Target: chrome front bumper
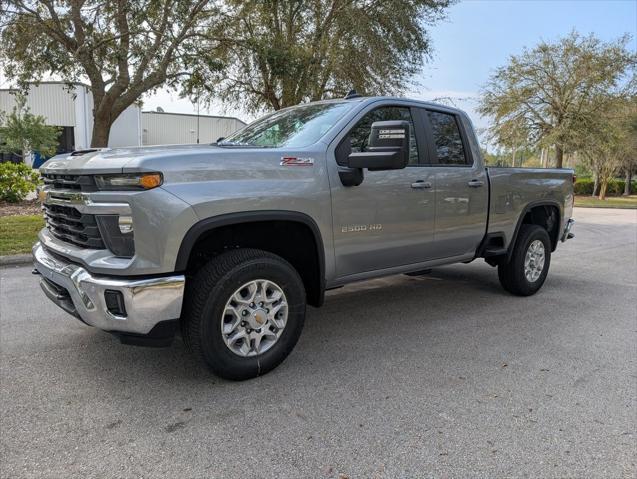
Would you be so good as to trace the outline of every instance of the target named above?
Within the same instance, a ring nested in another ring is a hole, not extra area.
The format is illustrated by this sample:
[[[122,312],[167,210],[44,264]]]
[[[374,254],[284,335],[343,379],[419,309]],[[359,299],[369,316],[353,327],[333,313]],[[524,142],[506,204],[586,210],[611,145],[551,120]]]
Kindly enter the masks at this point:
[[[46,296],[63,309],[88,324],[103,330],[144,335],[149,333],[155,325],[163,321],[176,319],[180,317],[186,277],[182,275],[154,278],[126,279],[93,275],[80,266],[48,253],[39,241],[33,246],[34,267],[41,275],[40,284]],[[105,297],[106,290],[121,292],[124,302],[126,312],[124,316],[113,314],[107,307]]]

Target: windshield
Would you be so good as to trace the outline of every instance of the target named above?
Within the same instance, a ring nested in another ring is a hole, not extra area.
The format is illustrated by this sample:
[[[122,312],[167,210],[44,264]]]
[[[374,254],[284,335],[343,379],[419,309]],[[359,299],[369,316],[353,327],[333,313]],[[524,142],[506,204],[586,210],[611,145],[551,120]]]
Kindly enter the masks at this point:
[[[236,132],[217,144],[221,146],[250,146],[271,148],[278,147],[304,147],[313,144],[325,134],[352,106],[352,102],[331,102],[302,105],[276,112],[261,119]]]

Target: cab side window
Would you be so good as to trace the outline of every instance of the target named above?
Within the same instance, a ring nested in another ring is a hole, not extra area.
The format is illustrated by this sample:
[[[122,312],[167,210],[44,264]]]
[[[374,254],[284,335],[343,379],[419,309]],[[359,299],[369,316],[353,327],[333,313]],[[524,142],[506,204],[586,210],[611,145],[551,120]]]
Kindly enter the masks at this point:
[[[410,152],[408,165],[417,165],[419,161],[418,149],[414,132],[414,125],[411,113],[409,108],[405,107],[388,106],[386,107],[381,107],[367,113],[352,129],[349,134],[352,152],[360,152],[365,151],[368,143],[372,123],[379,121],[388,121],[397,120],[408,121],[410,125]]]
[[[434,146],[437,154],[437,161],[439,165],[445,165],[462,166],[467,165],[467,159],[457,121],[454,115],[433,111],[428,111],[428,115],[434,142]]]

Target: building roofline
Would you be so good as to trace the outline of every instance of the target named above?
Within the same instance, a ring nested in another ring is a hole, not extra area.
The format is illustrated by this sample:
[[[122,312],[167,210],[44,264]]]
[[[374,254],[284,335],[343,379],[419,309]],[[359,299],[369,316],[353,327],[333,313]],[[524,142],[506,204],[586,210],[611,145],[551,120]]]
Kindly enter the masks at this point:
[[[198,115],[194,113],[193,114],[185,113],[161,112],[155,111],[149,110],[151,111],[142,111],[142,114],[166,115],[186,116],[191,117],[210,118],[228,119],[232,119],[240,122],[244,124],[248,124],[237,117],[216,115],[210,115],[200,114]]]
[[[67,86],[69,85],[78,86],[82,86],[90,90],[90,86],[84,83],[80,82],[75,82],[53,81],[43,81],[39,82],[26,82],[30,85],[36,86],[43,85],[63,85]],[[0,91],[19,91],[20,89],[16,87],[11,88],[0,88]]]

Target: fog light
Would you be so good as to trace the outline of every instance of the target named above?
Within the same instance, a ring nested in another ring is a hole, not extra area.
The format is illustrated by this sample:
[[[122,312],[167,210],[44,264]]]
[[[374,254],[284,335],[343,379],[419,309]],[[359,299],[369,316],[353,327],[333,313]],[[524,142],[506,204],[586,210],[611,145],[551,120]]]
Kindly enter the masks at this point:
[[[131,233],[133,230],[133,221],[132,216],[119,216],[118,220],[118,224],[120,232],[123,234]]]
[[[110,313],[116,316],[122,317],[126,317],[126,312],[124,300],[123,296],[121,291],[113,290],[106,290],[104,293],[105,302],[107,308]]]
[[[122,257],[131,258],[135,254],[134,241],[134,233],[132,229],[132,220],[128,225],[126,220],[122,221],[117,215],[97,215],[96,218],[100,232],[106,246],[114,255]],[[129,225],[130,229],[128,232],[124,232]],[[131,218],[125,216],[124,218]]]

